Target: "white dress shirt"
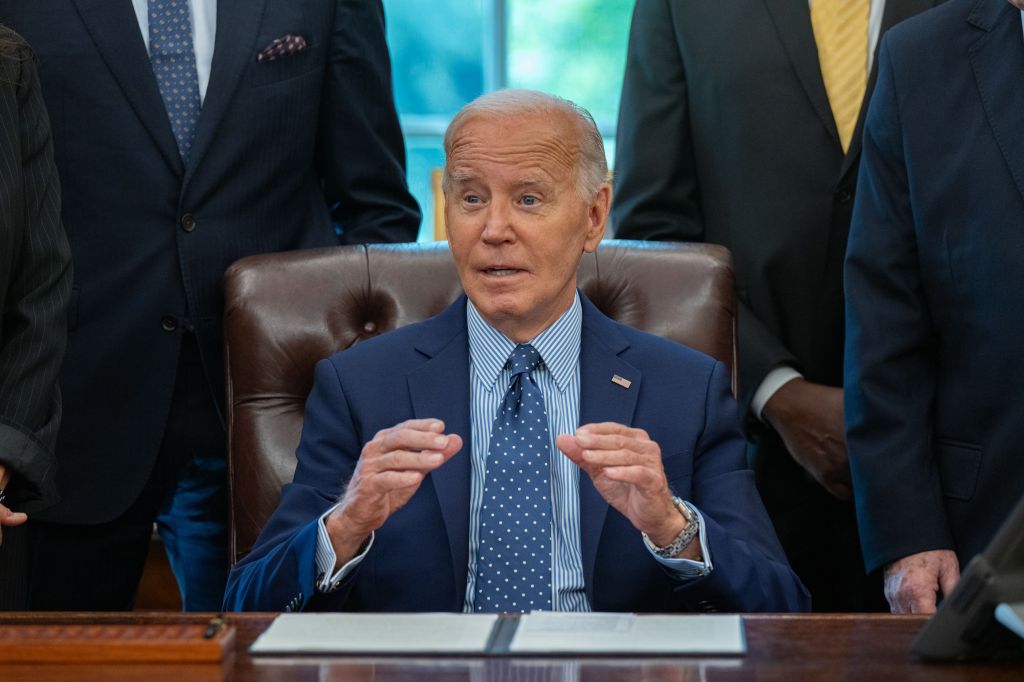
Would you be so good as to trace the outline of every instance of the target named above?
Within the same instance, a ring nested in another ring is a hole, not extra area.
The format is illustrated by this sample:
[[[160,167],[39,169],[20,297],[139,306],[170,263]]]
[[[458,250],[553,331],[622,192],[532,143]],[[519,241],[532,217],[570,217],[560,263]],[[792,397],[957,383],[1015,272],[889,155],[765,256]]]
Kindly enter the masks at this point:
[[[770,398],[785,384],[794,379],[802,378],[802,374],[787,365],[771,370],[764,378],[752,397],[750,409],[759,419],[763,419],[762,410]],[[868,26],[867,73],[870,74],[873,64],[876,48],[880,37],[885,6],[885,0],[870,0]],[[815,0],[808,0],[809,8]]]
[[[198,81],[201,103],[204,101],[209,81],[214,50],[216,29],[217,0],[189,0],[193,34],[193,47],[195,54]],[[132,0],[140,29],[147,51],[149,50],[149,41],[148,0]]]

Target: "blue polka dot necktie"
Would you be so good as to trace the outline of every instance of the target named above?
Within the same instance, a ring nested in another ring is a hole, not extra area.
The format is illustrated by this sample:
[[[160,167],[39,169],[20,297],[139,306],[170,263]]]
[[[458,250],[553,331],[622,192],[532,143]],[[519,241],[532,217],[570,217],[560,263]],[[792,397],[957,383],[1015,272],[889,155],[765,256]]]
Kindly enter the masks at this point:
[[[188,0],[148,0],[148,9],[151,63],[157,82],[181,156],[187,163],[194,138],[201,107],[197,71],[192,36],[192,26]]]
[[[529,374],[541,364],[540,354],[530,344],[515,346],[508,361],[512,375],[510,385],[493,424],[486,466],[475,589],[474,610],[480,612],[551,610],[551,549],[550,444],[546,412],[542,393]]]

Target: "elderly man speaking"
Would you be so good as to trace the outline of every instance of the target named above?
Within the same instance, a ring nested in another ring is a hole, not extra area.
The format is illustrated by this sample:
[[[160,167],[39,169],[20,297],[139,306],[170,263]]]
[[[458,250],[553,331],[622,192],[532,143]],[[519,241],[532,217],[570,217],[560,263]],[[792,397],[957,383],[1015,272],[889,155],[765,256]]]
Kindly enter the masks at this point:
[[[255,547],[230,575],[224,607],[235,610],[459,611],[782,611],[808,608],[808,595],[788,565],[745,465],[744,448],[725,366],[695,351],[606,319],[575,287],[581,254],[598,248],[612,200],[601,138],[589,114],[567,100],[536,92],[508,90],[483,96],[459,111],[444,137],[446,218],[452,254],[466,295],[436,317],[386,334],[319,362],[306,411],[295,476]]]

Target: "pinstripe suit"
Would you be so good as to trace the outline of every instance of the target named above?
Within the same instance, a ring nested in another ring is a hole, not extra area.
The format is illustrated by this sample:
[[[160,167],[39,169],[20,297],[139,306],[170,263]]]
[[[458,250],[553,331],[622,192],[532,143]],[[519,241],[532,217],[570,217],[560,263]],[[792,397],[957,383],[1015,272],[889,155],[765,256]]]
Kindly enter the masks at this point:
[[[12,475],[6,503],[13,511],[32,512],[56,501],[54,445],[60,418],[60,397],[55,383],[66,340],[66,313],[71,283],[70,252],[60,219],[59,183],[54,162],[49,123],[34,65],[26,50],[22,56],[0,56],[0,461]],[[0,552],[0,609],[24,607],[24,528],[6,528]]]
[[[185,556],[179,565],[170,543],[182,535],[171,531],[164,538],[180,585],[193,583],[182,571],[194,571],[204,590],[227,568],[224,460],[221,278],[231,262],[250,254],[352,243],[414,240],[420,213],[405,184],[403,143],[391,95],[390,69],[380,3],[361,0],[217,0],[217,25],[210,78],[188,163],[179,154],[131,0],[0,0],[0,19],[24,34],[38,53],[44,93],[54,125],[57,162],[64,193],[64,216],[76,266],[67,357],[61,379],[66,412],[58,442],[60,503],[47,513],[33,573],[41,608],[127,608],[132,601],[154,517],[174,522],[187,517],[190,532],[217,514],[224,538],[215,560],[201,563]],[[181,512],[172,507],[182,495],[181,482],[219,465],[219,491]],[[272,60],[257,60],[264,47],[287,35],[303,37],[307,49]],[[60,565],[70,546],[81,546],[80,560],[71,576]],[[223,582],[199,603],[185,608],[216,608]]]

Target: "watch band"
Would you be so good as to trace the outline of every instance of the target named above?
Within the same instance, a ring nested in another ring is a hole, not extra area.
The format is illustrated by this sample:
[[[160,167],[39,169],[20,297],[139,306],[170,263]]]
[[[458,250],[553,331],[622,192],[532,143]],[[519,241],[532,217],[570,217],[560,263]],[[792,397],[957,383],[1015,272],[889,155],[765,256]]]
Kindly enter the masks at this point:
[[[687,525],[671,543],[663,547],[656,546],[645,532],[641,534],[646,545],[658,556],[667,559],[675,558],[700,532],[700,522],[699,517],[687,503],[678,497],[673,497],[672,502],[687,521]]]

